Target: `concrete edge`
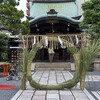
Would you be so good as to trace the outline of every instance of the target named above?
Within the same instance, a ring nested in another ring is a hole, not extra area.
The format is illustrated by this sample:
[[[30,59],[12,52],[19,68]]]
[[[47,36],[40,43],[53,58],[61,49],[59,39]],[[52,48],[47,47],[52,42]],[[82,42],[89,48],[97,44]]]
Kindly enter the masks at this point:
[[[86,88],[85,87],[83,91],[87,97],[91,100],[95,100],[95,98],[88,92]]]
[[[67,71],[69,75],[73,78],[73,75],[68,71]]]
[[[20,95],[22,94],[23,90],[19,90],[12,98],[11,100],[17,100]]]
[[[100,100],[100,96],[97,92],[93,91],[92,90],[93,95],[97,98],[99,99],[97,100]]]

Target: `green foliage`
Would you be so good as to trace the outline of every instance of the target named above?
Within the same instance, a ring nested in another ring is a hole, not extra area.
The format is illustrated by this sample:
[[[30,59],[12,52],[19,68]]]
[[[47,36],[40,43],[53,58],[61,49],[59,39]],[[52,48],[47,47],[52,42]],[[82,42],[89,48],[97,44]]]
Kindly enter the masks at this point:
[[[88,45],[87,45],[83,47],[82,52],[82,69],[83,67],[82,72],[82,81],[81,88],[83,91],[84,87],[84,82],[86,74],[86,73],[88,70],[92,62],[93,61],[94,61],[96,57],[97,57],[100,52],[100,39],[96,40],[91,41]]]
[[[25,34],[23,35],[28,34],[30,33],[30,25],[28,20],[27,20],[23,22],[22,22],[21,26],[22,34]]]
[[[2,32],[0,32],[0,62],[3,61],[5,61],[8,57],[8,46],[9,36],[6,34]]]
[[[87,72],[87,69],[88,71],[90,64],[91,66],[92,61],[95,60],[95,59],[98,55],[100,51],[100,39],[96,40],[94,40],[89,43],[88,46],[84,46],[82,50],[82,61],[83,65],[82,63],[83,67],[83,71]]]
[[[86,32],[91,34],[93,40],[95,37],[96,39],[100,38],[100,0],[91,0],[89,1],[88,1],[82,4],[82,8],[84,12],[83,15],[84,18],[82,22],[80,23],[80,27],[86,30]]]
[[[24,22],[26,21],[22,22],[21,20],[24,16],[22,9],[21,11],[17,10],[17,8],[15,6],[19,5],[17,4],[19,3],[14,0],[3,0],[2,4],[1,2],[0,5],[0,25],[2,25],[5,29],[10,31],[13,35],[18,34],[21,32],[24,34],[27,33],[31,32],[28,30],[30,29],[29,26],[29,22],[28,21]]]
[[[15,0],[0,0],[0,3],[8,3],[13,6],[17,6],[16,5],[18,6],[19,4],[20,3],[15,1]]]

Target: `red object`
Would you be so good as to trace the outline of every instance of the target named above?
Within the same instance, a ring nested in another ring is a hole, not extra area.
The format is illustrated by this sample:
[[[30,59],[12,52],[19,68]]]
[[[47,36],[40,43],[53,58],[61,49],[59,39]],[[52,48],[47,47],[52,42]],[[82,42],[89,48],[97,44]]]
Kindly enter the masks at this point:
[[[8,76],[8,64],[3,64],[3,74],[0,74],[1,75],[3,75],[3,77]]]
[[[9,90],[16,89],[16,86],[14,85],[0,85],[0,90]]]

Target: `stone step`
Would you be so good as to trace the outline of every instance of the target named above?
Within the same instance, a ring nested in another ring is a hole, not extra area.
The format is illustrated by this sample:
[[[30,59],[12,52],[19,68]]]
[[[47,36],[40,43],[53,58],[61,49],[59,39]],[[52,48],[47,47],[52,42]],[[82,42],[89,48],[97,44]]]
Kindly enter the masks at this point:
[[[70,71],[70,68],[65,68],[67,69],[63,68],[34,68],[37,70],[66,70]]]
[[[35,69],[42,70],[71,70],[71,64],[69,63],[36,63],[35,65]]]

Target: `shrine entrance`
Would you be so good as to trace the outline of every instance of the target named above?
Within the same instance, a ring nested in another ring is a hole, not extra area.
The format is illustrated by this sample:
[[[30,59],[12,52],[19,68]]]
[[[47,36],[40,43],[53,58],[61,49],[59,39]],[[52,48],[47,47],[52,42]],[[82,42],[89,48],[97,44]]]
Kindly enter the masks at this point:
[[[67,48],[61,48],[57,49],[54,49],[54,54],[52,63],[53,62],[61,62],[72,61],[71,53],[68,52]],[[39,62],[51,62],[49,60],[49,56],[48,49],[46,48],[42,48],[37,51],[35,59],[32,61]]]
[[[36,36],[35,39],[38,36],[45,37],[43,36],[48,37],[56,37],[61,39],[62,38],[63,38],[67,40],[69,39],[69,41],[75,44],[77,40],[74,38],[78,38],[77,37],[78,34],[79,35],[81,31],[78,24],[79,24],[79,21],[73,19],[65,16],[60,16],[59,14],[56,16],[47,16],[47,15],[37,18],[39,19],[34,19],[30,21],[30,30],[32,34]],[[62,46],[61,43],[52,42],[52,40],[50,44],[50,42],[48,42],[48,46],[46,47],[44,47],[44,46],[40,48],[36,54],[36,56],[33,61],[36,62],[50,62],[49,59],[49,55],[47,47],[48,48],[53,48],[54,53],[52,62],[64,62],[68,61],[67,62],[71,61],[72,63],[73,59],[72,55],[67,49],[67,48]],[[67,38],[66,34],[67,35],[71,35],[72,33],[72,38],[71,36]],[[36,41],[40,40],[40,38],[36,40]],[[77,35],[75,34],[77,33]]]

